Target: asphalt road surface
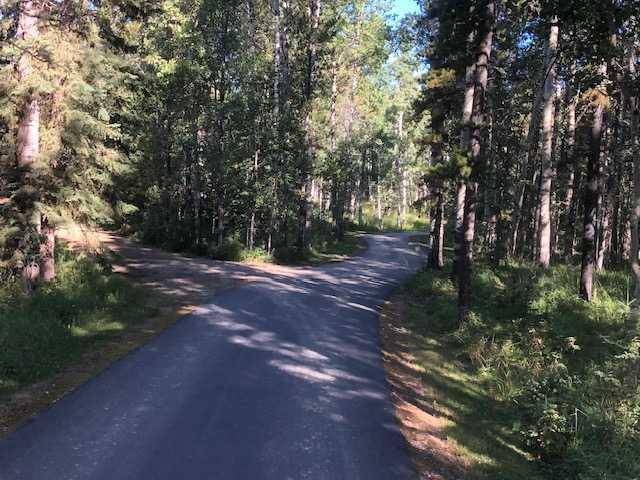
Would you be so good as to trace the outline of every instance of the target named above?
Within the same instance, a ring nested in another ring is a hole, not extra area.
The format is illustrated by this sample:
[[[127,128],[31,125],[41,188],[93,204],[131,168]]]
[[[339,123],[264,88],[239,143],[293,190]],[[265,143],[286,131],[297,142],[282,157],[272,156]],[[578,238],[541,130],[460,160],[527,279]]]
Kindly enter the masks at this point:
[[[397,426],[381,360],[378,330],[379,307],[392,290],[420,266],[423,255],[405,234],[368,236],[369,250],[354,259],[313,269],[301,269],[298,276],[267,275],[255,282],[217,294],[196,311],[54,405],[0,443],[0,480],[32,479],[45,480],[203,479],[280,480],[318,479],[385,480],[417,478],[403,438]]]

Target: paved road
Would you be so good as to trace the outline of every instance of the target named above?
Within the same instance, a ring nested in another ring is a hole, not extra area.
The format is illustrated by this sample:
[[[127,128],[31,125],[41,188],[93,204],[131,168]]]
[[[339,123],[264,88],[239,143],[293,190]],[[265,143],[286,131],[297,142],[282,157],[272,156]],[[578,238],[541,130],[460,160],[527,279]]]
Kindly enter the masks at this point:
[[[422,257],[405,235],[368,236],[369,248],[366,253],[349,261],[314,269],[302,269],[297,277],[273,274],[248,285],[223,292],[145,346],[121,360],[0,443],[0,480],[26,479],[51,480],[197,479],[284,480],[312,479],[385,480],[416,478],[394,416],[380,356],[378,332],[378,307],[395,286],[417,269]]]

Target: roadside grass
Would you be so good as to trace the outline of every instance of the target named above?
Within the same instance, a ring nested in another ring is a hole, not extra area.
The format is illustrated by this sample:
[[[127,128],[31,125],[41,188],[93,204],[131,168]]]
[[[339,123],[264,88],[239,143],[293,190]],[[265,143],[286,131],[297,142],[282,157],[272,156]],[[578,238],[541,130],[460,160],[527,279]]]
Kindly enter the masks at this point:
[[[56,254],[57,260],[57,278],[52,284],[42,286],[31,298],[22,294],[20,282],[11,282],[0,286],[0,395],[6,396],[25,386],[54,375],[70,364],[79,361],[85,352],[100,348],[102,343],[159,313],[153,296],[131,283],[123,277],[110,272],[109,261],[105,257],[93,258],[58,247]]]
[[[406,304],[404,322],[417,346],[414,355],[423,372],[422,381],[428,396],[424,400],[446,419],[443,433],[469,466],[467,478],[508,480],[545,478],[630,480],[640,478],[640,464],[634,460],[640,441],[640,356],[637,343],[625,343],[623,325],[628,309],[628,275],[623,270],[599,273],[596,300],[588,305],[577,297],[578,271],[575,267],[558,266],[545,273],[532,265],[514,263],[494,268],[479,264],[474,272],[472,318],[466,326],[457,325],[457,292],[446,271],[423,270],[400,292]]]
[[[441,419],[441,430],[434,434],[447,439],[449,446],[460,458],[460,469],[464,471],[464,479],[499,480],[541,479],[540,473],[533,462],[533,458],[523,450],[522,441],[511,428],[515,418],[506,404],[497,400],[492,396],[490,388],[474,366],[461,355],[460,346],[450,335],[455,317],[455,288],[447,282],[435,282],[433,290],[425,291],[424,274],[420,275],[409,284],[396,300],[405,303],[404,326],[408,328],[413,340],[412,356],[422,372],[421,379],[424,390],[422,402],[427,405],[431,414]],[[444,473],[447,480],[459,477]],[[437,451],[430,453],[435,457],[439,456]]]
[[[374,205],[366,203],[363,208],[363,214],[361,218],[356,217],[347,227],[354,232],[369,233],[386,233],[400,232],[427,231],[428,221],[426,217],[419,212],[412,209],[408,210],[403,224],[399,226],[397,213],[395,211],[390,213],[383,214],[381,222],[378,218]]]
[[[248,249],[238,240],[228,240],[222,246],[211,246],[206,256],[218,260],[248,263],[271,263],[285,265],[316,265],[344,260],[366,248],[366,244],[359,234],[348,232],[342,240],[337,240],[329,235],[316,235],[312,240],[312,247],[303,251],[293,246],[276,248],[272,254],[261,248]]]

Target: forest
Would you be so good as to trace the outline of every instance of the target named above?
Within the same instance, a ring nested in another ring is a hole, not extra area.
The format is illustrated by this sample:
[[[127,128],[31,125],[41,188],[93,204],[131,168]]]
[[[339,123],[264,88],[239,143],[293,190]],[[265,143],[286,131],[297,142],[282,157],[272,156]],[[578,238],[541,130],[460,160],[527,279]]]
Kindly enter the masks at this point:
[[[168,251],[221,260],[305,264],[317,254],[354,253],[362,233],[413,232],[428,237],[425,266],[402,290],[407,297],[409,328],[426,349],[441,346],[443,385],[463,371],[498,413],[483,421],[483,402],[447,405],[462,431],[448,433],[468,459],[460,475],[470,478],[640,479],[640,464],[635,460],[640,441],[640,0],[418,0],[419,13],[394,18],[388,0],[0,0],[0,351],[0,394],[43,379],[70,361],[66,345],[94,310],[109,317],[137,299],[114,294],[102,256],[77,256],[67,248],[65,233],[70,225],[106,229]],[[83,300],[69,300],[74,290],[103,281]],[[500,455],[502,441],[520,454]],[[450,382],[433,396],[453,394]],[[463,430],[477,420],[484,432]],[[464,443],[476,435],[478,446]]]
[[[415,75],[417,59],[408,40],[394,40],[383,15],[368,3],[246,2],[94,2],[10,2],[3,16],[3,198],[4,257],[22,268],[30,283],[53,275],[51,255],[41,254],[41,246],[52,252],[55,226],[66,221],[111,224],[136,233],[143,241],[170,249],[227,257],[241,248],[299,256],[330,233],[341,239],[349,222],[365,223],[363,209],[369,201],[373,228],[387,217],[400,229],[417,197],[420,171],[411,102],[418,87]],[[37,241],[40,234],[48,237],[46,242]],[[24,105],[26,95],[34,101]]]

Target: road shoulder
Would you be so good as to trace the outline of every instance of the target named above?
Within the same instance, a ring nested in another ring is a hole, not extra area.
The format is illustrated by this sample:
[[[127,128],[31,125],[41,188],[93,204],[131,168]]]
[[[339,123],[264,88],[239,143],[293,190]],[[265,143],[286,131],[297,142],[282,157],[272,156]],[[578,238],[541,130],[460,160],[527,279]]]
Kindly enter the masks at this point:
[[[429,392],[423,380],[425,369],[419,358],[421,351],[412,333],[406,324],[406,309],[411,300],[406,292],[399,290],[387,301],[382,309],[380,323],[384,365],[388,381],[391,387],[396,416],[409,447],[410,455],[422,479],[437,480],[456,480],[464,478],[469,466],[457,448],[447,437],[446,432],[449,422]]]

